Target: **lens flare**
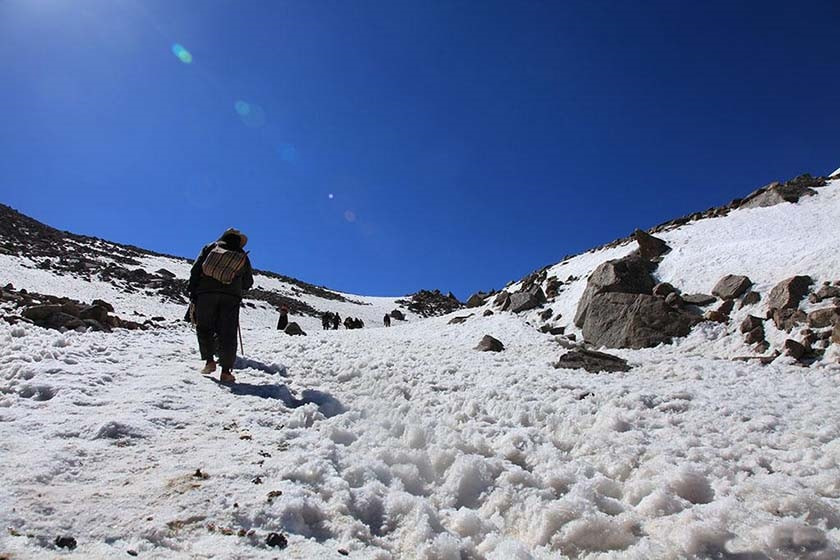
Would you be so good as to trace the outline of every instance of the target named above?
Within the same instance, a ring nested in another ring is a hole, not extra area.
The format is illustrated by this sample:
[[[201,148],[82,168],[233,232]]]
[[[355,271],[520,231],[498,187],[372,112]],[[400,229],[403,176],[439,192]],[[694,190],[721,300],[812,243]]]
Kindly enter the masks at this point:
[[[356,221],[356,214],[351,210],[346,210],[344,214],[346,221],[352,223]]]
[[[328,197],[330,200],[334,199],[334,194],[329,192]]]
[[[250,113],[251,109],[250,105],[246,101],[239,100],[235,102],[234,107],[238,115],[242,117],[246,117]]]
[[[234,104],[234,108],[242,123],[249,127],[253,127],[254,128],[263,126],[266,122],[266,117],[265,112],[262,107],[256,104],[242,100],[237,100]]]
[[[178,43],[172,45],[171,49],[174,55],[182,62],[186,64],[190,64],[192,62],[193,58],[190,52]]]

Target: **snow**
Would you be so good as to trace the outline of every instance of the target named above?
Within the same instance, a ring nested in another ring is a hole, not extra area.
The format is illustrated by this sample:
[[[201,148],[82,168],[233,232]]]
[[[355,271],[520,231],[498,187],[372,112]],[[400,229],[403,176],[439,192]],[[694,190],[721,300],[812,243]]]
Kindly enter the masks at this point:
[[[733,313],[732,326],[704,323],[684,339],[652,349],[612,351],[635,367],[627,373],[594,374],[551,366],[564,350],[554,339],[535,330],[537,313],[482,315],[480,307],[464,324],[448,325],[451,316],[409,321],[391,328],[321,331],[317,318],[302,318],[308,337],[289,337],[274,331],[274,310],[243,308],[244,358],[237,363],[237,384],[228,388],[202,375],[193,331],[181,321],[159,330],[68,333],[0,323],[0,553],[23,558],[56,558],[55,536],[73,535],[79,547],[62,558],[111,558],[136,550],[140,557],[191,558],[536,559],[677,558],[695,557],[835,559],[840,555],[840,401],[835,397],[840,373],[834,353],[807,369],[780,358],[767,366],[730,359],[748,353],[737,332],[738,317],[763,310],[761,304]],[[798,204],[734,211],[728,217],[697,221],[661,234],[672,247],[656,274],[685,291],[709,292],[720,275],[744,273],[764,295],[776,281],[804,272],[819,281],[840,279],[836,240],[840,234],[840,181]],[[125,294],[95,279],[86,281],[35,269],[29,260],[0,256],[0,266],[15,287],[84,299],[103,298],[120,312],[180,318],[184,308],[140,294]],[[573,257],[549,270],[567,283],[552,306],[568,329],[587,275],[602,262],[633,250],[628,244]],[[302,296],[318,308],[361,317],[373,327],[395,299],[346,296],[367,306]],[[184,278],[190,265],[157,256],[143,261],[147,271],[165,268]],[[504,353],[481,353],[472,349],[486,333],[504,342]],[[264,544],[269,532],[286,534],[290,545],[283,553]],[[292,295],[295,286],[261,275],[257,284]],[[783,336],[768,325],[768,337]]]

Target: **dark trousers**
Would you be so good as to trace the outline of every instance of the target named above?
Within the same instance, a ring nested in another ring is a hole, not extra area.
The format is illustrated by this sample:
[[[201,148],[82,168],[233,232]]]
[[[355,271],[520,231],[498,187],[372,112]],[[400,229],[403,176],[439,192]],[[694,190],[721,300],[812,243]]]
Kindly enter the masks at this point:
[[[228,294],[216,293],[206,293],[198,295],[195,307],[195,318],[197,335],[201,357],[204,361],[214,359],[214,352],[218,342],[219,362],[223,370],[232,370],[236,355],[240,301],[239,298]]]

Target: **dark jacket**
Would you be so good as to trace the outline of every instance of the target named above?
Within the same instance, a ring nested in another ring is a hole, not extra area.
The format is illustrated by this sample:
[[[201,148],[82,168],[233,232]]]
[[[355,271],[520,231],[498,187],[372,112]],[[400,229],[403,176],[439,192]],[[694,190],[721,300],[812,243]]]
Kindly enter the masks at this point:
[[[192,267],[188,288],[189,297],[193,301],[200,293],[220,293],[232,295],[241,299],[243,292],[253,287],[253,273],[250,261],[247,257],[243,268],[230,284],[224,284],[213,278],[202,274],[202,266],[205,259],[214,246],[218,244],[224,248],[244,253],[244,250],[238,247],[232,249],[225,241],[219,240],[204,247]]]

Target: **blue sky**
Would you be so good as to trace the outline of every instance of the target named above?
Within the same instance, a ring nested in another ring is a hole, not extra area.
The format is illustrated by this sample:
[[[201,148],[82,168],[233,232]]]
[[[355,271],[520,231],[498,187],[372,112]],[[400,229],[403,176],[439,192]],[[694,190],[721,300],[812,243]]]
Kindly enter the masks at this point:
[[[463,299],[475,290],[495,288],[561,258],[677,216],[724,203],[770,181],[806,172],[824,175],[840,165],[840,2],[547,2],[327,1],[0,0],[0,201],[55,227],[190,257],[229,225],[246,230],[254,265],[348,292],[392,296],[427,288],[450,289]]]

